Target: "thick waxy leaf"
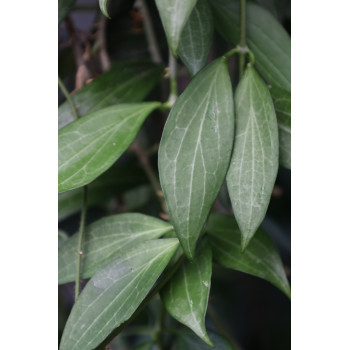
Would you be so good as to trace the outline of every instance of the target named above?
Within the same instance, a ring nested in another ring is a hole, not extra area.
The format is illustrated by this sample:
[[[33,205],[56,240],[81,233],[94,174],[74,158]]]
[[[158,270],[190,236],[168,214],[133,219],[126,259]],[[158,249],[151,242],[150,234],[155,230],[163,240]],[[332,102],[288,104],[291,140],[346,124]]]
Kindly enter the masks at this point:
[[[242,254],[240,250],[240,231],[236,222],[233,216],[216,213],[211,215],[208,221],[207,230],[209,234],[210,243],[213,250],[213,256],[214,260],[221,265],[232,269],[241,271],[264,279],[270,282],[282,291],[290,298],[290,287],[284,271],[283,265],[277,250],[269,236],[263,231],[259,229],[247,248]]]
[[[135,213],[127,213],[106,217],[99,220],[87,227],[84,235],[82,263],[82,278],[89,278],[107,261],[112,257],[124,251],[139,242],[157,238],[172,230],[172,226],[165,222],[155,218],[141,214]],[[77,258],[78,232],[69,239],[59,251],[58,256],[58,283],[61,284],[73,281],[75,280],[75,269]]]
[[[271,85],[290,91],[291,87],[291,42],[290,37],[280,23],[267,11],[260,6],[248,2],[246,5],[246,31],[248,47],[252,50],[255,56],[257,69]],[[210,0],[214,16],[215,25],[220,34],[229,42],[236,46],[239,42],[239,1],[235,0],[230,1],[224,0]]]
[[[178,239],[161,239],[152,241],[143,242],[126,251],[123,255],[119,255],[98,271],[88,283],[75,303],[67,322],[61,341],[60,350],[89,350],[94,349],[116,328],[130,318],[152,287],[166,266],[178,246]]]
[[[235,97],[236,127],[236,132],[231,163],[226,179],[234,214],[242,233],[242,250],[246,247],[264,218],[269,204],[278,169],[278,134],[277,121],[272,100],[268,89],[263,81],[252,67],[247,68],[236,90]]]
[[[99,0],[99,4],[101,12],[108,18],[110,18],[110,16],[109,16],[107,7],[108,3],[109,0]]]
[[[224,180],[230,160],[234,134],[233,102],[231,84],[226,61],[221,58],[214,61],[199,72],[189,84],[184,92],[177,100],[170,113],[163,132],[159,150],[159,168],[160,178],[171,220],[186,256],[193,260],[196,242],[206,220],[207,216]]]
[[[194,7],[182,33],[179,48],[179,55],[182,60],[192,75],[196,74],[206,63],[208,54],[210,49],[214,26],[213,23],[213,19],[211,10],[207,0],[198,0],[195,7]]]
[[[174,56],[177,57],[177,53],[179,45],[181,34],[186,23],[195,5],[197,0],[155,0],[163,25],[169,46]]]
[[[291,96],[290,92],[274,87],[273,86],[270,90],[272,98],[274,103],[275,111],[277,116],[279,137],[279,161],[282,166],[288,169],[291,169]]]
[[[175,319],[184,324],[194,331],[199,337],[209,345],[214,346],[209,338],[205,328],[205,318],[208,302],[211,282],[212,266],[212,253],[209,245],[205,242],[207,244],[201,244],[196,258],[193,263],[189,261],[185,262],[181,268],[162,291],[161,296],[166,309]]]
[[[192,333],[193,332],[185,331],[178,336],[176,343],[176,350],[211,350],[212,348],[206,344]],[[212,340],[214,345],[215,345],[215,349],[220,350],[235,350],[235,349],[226,338],[212,331],[208,331],[209,335]]]
[[[91,182],[110,167],[120,156],[127,148],[136,136],[138,131],[146,117],[161,104],[157,102],[115,105],[93,113],[70,124],[58,132],[58,191],[61,192],[80,187]]]
[[[71,10],[75,4],[76,0],[58,0],[58,25],[62,21]]]
[[[146,184],[148,180],[143,170],[139,167],[130,164],[126,166],[119,166],[113,167],[100,176],[89,185],[88,196],[88,207],[96,205],[102,205],[114,196],[123,193],[126,191],[139,185]],[[82,202],[82,196],[83,188],[78,188],[73,190],[64,192],[58,195],[58,220],[60,221],[81,210]]]
[[[164,69],[160,66],[149,63],[138,62],[128,63],[120,62],[115,64],[107,73],[103,74],[84,87],[73,95],[73,99],[78,108],[78,112],[81,117],[85,115],[115,104],[128,102],[137,102],[141,101],[146,97],[163,75]],[[67,102],[63,102],[58,109],[58,128],[60,129],[74,121],[74,117],[71,108]]]

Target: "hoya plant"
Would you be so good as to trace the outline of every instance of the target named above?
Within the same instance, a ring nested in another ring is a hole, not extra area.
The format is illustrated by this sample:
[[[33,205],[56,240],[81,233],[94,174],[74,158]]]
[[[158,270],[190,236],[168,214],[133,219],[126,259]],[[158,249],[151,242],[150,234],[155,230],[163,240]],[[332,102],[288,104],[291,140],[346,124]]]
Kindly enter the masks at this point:
[[[252,328],[243,334],[238,324],[248,318],[255,318],[259,312],[249,294],[262,295],[273,310],[275,304],[287,310],[290,297],[288,258],[279,256],[289,241],[283,243],[267,215],[273,197],[278,198],[285,189],[278,181],[277,174],[289,174],[291,166],[291,98],[289,14],[289,1],[201,0],[109,0],[90,1],[58,0],[59,41],[58,178],[58,238],[59,328],[59,349],[64,350],[116,349],[221,349],[286,349],[288,345],[288,329],[277,335],[279,321],[275,322],[277,344],[264,347],[263,343],[248,341],[257,338]],[[240,311],[240,302],[244,310],[255,309],[257,314]]]

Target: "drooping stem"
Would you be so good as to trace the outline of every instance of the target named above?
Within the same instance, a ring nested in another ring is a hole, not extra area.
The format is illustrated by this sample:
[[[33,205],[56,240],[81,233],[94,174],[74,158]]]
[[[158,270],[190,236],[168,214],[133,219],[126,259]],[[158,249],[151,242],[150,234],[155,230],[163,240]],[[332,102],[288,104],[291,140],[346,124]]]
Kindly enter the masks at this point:
[[[246,43],[246,1],[244,0],[240,0],[240,39],[239,46],[242,48],[246,48],[247,44]],[[239,72],[240,78],[242,75],[244,70],[245,60],[245,54],[240,54],[239,59]]]
[[[143,21],[146,37],[148,44],[149,51],[151,55],[151,58],[154,63],[160,63],[162,62],[162,58],[158,44],[153,27],[151,18],[149,12],[148,7],[145,0],[140,0],[139,2],[143,19]]]
[[[58,75],[58,84],[61,90],[69,104],[74,118],[76,121],[78,118],[78,114],[72,97],[69,93],[60,77]]]
[[[75,301],[76,301],[78,297],[80,292],[81,270],[83,251],[82,249],[83,245],[84,233],[85,227],[85,223],[87,208],[87,186],[83,186],[83,193],[82,208],[80,221],[78,237],[77,256],[76,274],[75,287]]]
[[[170,88],[170,92],[168,102],[171,106],[172,105],[174,104],[176,100],[178,95],[177,76],[177,63],[175,58],[172,54],[170,50],[169,51],[169,70]]]

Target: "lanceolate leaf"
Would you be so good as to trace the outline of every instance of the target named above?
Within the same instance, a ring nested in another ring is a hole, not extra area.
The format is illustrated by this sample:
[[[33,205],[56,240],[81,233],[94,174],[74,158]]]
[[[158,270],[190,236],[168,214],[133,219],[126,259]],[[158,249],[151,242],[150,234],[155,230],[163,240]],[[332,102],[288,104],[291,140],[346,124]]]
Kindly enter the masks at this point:
[[[115,195],[123,193],[130,189],[140,185],[146,184],[148,180],[143,170],[139,167],[129,164],[127,165],[112,167],[100,176],[89,185],[88,198],[88,206],[102,205]],[[82,188],[79,188],[61,193],[58,196],[58,220],[60,221],[81,210],[82,200]]]
[[[288,169],[291,169],[291,96],[290,92],[274,87],[270,89],[271,94],[274,104],[278,122],[279,142],[279,161],[281,165]]]
[[[110,18],[110,16],[109,16],[107,7],[108,3],[109,0],[99,0],[99,5],[102,13],[108,18]]]
[[[115,104],[128,102],[138,102],[144,99],[154,87],[161,78],[164,72],[162,67],[150,63],[138,62],[132,62],[128,63],[122,62],[118,62],[107,72],[103,74],[84,87],[72,96],[74,102],[78,108],[78,112],[81,117],[101,109]],[[58,109],[58,125],[59,129],[74,121],[74,117],[71,108],[67,102],[63,102]]]
[[[240,231],[236,222],[233,216],[216,213],[211,215],[208,221],[207,230],[209,234],[210,243],[213,250],[213,257],[216,262],[225,267],[244,272],[264,279],[270,282],[282,291],[290,298],[290,287],[284,271],[283,265],[277,250],[269,236],[263,231],[259,229],[247,248],[242,254],[240,250]]]
[[[88,283],[74,305],[64,330],[61,341],[60,350],[88,350],[95,349],[112,331],[130,318],[152,287],[166,266],[178,246],[178,239],[161,239],[138,244],[113,260],[98,271]]]
[[[192,75],[196,74],[206,63],[208,54],[210,49],[214,26],[213,23],[212,13],[207,0],[198,0],[196,5],[193,9],[189,18],[183,30],[181,37],[179,48],[179,55],[182,60]]]
[[[176,341],[176,350],[212,350],[212,347],[210,347],[197,337],[191,332],[186,330],[179,335]],[[212,331],[208,331],[209,335],[212,340],[214,345],[215,345],[215,349],[220,350],[235,350],[235,349],[226,338]]]
[[[71,10],[75,4],[76,0],[58,0],[58,25],[62,21]]]
[[[197,74],[183,93],[177,100],[171,111],[164,129],[159,150],[159,166],[160,178],[171,220],[186,256],[193,260],[197,240],[205,222],[210,209],[220,189],[226,174],[232,150],[234,121],[233,116],[233,104],[231,84],[226,61],[221,58],[214,61]]]
[[[157,238],[172,230],[172,226],[165,222],[155,218],[141,214],[133,213],[127,213],[106,217],[99,220],[87,227],[84,236],[82,262],[82,278],[89,278],[108,260],[139,242]],[[78,232],[67,241],[59,251],[58,258],[58,283],[61,284],[73,281],[75,280],[75,269],[77,258]]]
[[[156,108],[161,104],[157,102],[126,104],[115,105],[93,113],[70,124],[63,129],[59,131],[58,140],[58,191],[61,192],[80,187],[91,182],[111,166],[127,148],[134,139],[145,118]]]
[[[291,42],[290,37],[280,23],[267,11],[260,6],[252,3],[246,3],[246,27],[247,43],[249,47],[253,52],[255,56],[257,69],[272,86],[277,86],[288,91],[291,89]],[[210,0],[212,5],[214,16],[215,25],[220,34],[229,42],[236,46],[239,42],[239,1],[235,0],[230,1],[224,0]]]
[[[273,104],[268,88],[252,67],[247,68],[236,90],[235,97],[236,125],[236,132],[231,163],[226,179],[234,214],[242,233],[242,249],[245,249],[264,218],[267,210],[278,170],[278,133],[277,122]]]
[[[174,56],[177,57],[177,53],[181,35],[183,29],[195,5],[197,0],[155,0],[163,25],[169,46]]]
[[[161,296],[166,309],[175,319],[184,324],[194,331],[201,339],[211,346],[214,346],[207,334],[205,327],[205,318],[208,302],[211,282],[212,266],[212,255],[210,247],[205,241],[200,247],[196,258],[193,263],[187,261],[176,274],[162,291]]]

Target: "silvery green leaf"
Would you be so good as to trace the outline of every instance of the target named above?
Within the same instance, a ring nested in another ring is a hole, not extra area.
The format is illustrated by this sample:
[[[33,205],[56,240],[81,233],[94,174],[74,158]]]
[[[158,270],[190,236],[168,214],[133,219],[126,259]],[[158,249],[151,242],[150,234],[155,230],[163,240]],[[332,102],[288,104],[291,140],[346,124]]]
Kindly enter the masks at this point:
[[[168,208],[171,221],[185,253],[190,259],[194,258],[196,242],[205,223],[207,216],[224,180],[230,160],[234,134],[234,115],[231,83],[226,60],[221,58],[212,62],[197,74],[174,104],[165,126],[160,144],[158,161],[161,186],[163,190]]]
[[[157,102],[143,102],[145,103],[125,104],[115,105],[98,111],[88,115],[75,121],[59,131],[58,138],[58,191],[61,192],[80,187],[91,182],[110,167],[121,155],[135,138],[145,118],[155,109],[161,105]]]
[[[101,75],[90,83],[86,85],[71,97],[77,107],[78,113],[81,117],[86,115],[112,105],[122,103],[138,102],[143,100],[160,80],[164,73],[163,67],[151,63],[141,62],[118,62],[113,65],[109,71]],[[60,129],[74,121],[74,117],[70,105],[66,101],[59,106],[58,113],[58,128]]]
[[[234,213],[242,234],[242,249],[245,249],[264,218],[267,210],[277,174],[279,162],[279,148],[277,121],[272,100],[268,88],[256,72],[253,67],[248,66],[235,92],[236,131],[231,164],[226,177],[228,189]]]
[[[291,169],[291,93],[287,91],[280,89],[276,87],[271,87],[270,92],[274,103],[275,111],[277,116],[279,137],[279,161],[282,166],[288,169]]]
[[[101,12],[108,18],[110,18],[109,14],[108,13],[107,4],[109,0],[99,0],[99,4]]]
[[[291,40],[289,35],[280,23],[275,19],[273,15],[259,5],[247,2],[246,5],[246,34],[248,47],[253,51],[256,61],[256,68],[271,85],[279,87],[287,91],[291,90]],[[239,0],[210,0],[214,16],[215,27],[226,40],[234,45],[239,43]]]
[[[59,229],[58,232],[58,248],[61,248],[68,239],[68,235],[64,231]]]
[[[213,257],[216,262],[223,266],[259,277],[268,281],[278,288],[290,298],[290,287],[284,271],[283,265],[278,252],[269,236],[263,230],[259,229],[251,241],[246,250],[242,253],[240,249],[240,230],[233,216],[215,213],[210,216],[208,221],[207,228],[209,235],[210,242],[213,252]]]
[[[146,215],[135,213],[126,213],[105,217],[95,222],[87,227],[84,234],[82,262],[82,278],[90,278],[103,264],[114,256],[128,249],[139,242],[157,238],[172,230],[172,226],[164,221]],[[77,258],[78,232],[69,239],[59,251],[58,256],[58,283],[60,284],[75,281],[75,269]]]
[[[182,60],[190,72],[193,77],[206,63],[208,54],[211,46],[211,39],[212,41],[214,27],[213,22],[212,12],[207,0],[198,0],[195,7],[194,7],[182,33],[179,48],[179,55]]]
[[[186,23],[195,5],[197,0],[155,0],[163,25],[169,46],[174,56],[177,57],[177,53],[180,41],[181,34]]]
[[[208,302],[211,282],[212,266],[212,255],[210,247],[207,242],[203,242],[200,247],[193,263],[187,260],[162,291],[161,296],[166,309],[176,320],[190,328],[193,331],[205,342],[209,345],[213,346],[205,327],[205,318]]]
[[[154,241],[141,242],[117,256],[102,268],[98,270],[85,287],[74,305],[67,322],[61,339],[60,350],[93,350],[115,329],[131,317],[148,293],[168,263],[178,246],[178,239],[159,239]]]

